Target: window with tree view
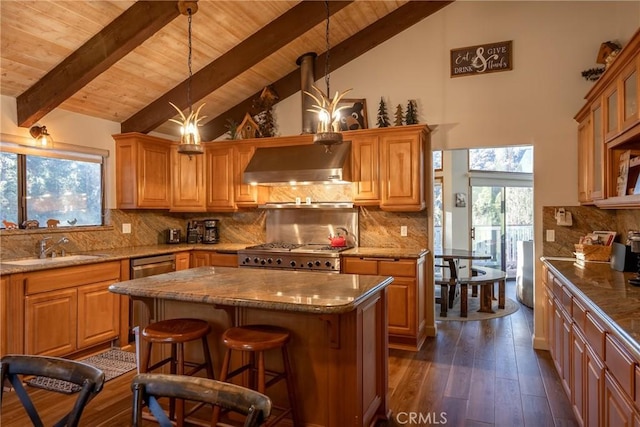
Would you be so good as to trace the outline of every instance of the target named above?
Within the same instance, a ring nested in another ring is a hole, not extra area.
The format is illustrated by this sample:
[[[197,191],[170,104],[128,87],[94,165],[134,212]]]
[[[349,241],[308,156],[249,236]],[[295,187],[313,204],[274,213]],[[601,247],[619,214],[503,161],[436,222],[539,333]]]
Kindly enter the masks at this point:
[[[0,218],[8,223],[22,224],[28,220],[37,220],[39,227],[46,227],[49,223],[58,227],[102,225],[103,199],[103,164],[101,156],[56,152],[38,152],[34,150],[22,150],[18,149],[0,152]]]

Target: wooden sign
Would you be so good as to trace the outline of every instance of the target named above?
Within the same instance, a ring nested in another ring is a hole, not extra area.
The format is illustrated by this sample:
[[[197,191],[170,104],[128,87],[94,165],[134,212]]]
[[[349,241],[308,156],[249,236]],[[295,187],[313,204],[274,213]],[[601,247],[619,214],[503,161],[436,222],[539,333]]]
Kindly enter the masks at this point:
[[[456,77],[469,75],[484,74],[502,71],[507,71],[512,69],[512,41],[504,41],[495,43],[473,46],[456,49],[452,49],[450,59],[451,77]]]

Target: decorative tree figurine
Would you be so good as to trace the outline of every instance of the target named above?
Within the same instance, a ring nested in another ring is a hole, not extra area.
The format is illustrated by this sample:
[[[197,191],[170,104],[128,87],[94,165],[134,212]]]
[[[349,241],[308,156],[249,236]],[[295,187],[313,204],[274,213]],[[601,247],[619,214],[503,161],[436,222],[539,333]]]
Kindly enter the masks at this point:
[[[381,96],[381,99],[379,105],[378,113],[377,118],[377,124],[379,128],[388,127],[390,126],[390,123],[387,111],[386,104]]]
[[[238,130],[238,122],[231,118],[229,118],[228,120],[227,118],[227,123],[225,126],[228,131],[227,132],[227,140],[234,140],[239,139]]]
[[[414,100],[409,100],[407,107],[407,111],[405,120],[405,124],[407,125],[418,124],[417,111],[417,102]]]
[[[402,126],[403,124],[404,116],[403,112],[402,107],[399,103],[396,108],[394,126]]]

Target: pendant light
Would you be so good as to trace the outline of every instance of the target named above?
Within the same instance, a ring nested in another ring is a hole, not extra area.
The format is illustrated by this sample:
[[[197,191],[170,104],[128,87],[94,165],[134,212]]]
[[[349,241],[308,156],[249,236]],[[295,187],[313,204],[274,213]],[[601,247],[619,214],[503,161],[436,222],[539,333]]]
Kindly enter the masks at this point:
[[[351,89],[342,93],[336,92],[332,99],[330,96],[330,18],[329,1],[325,0],[325,7],[327,15],[325,36],[326,36],[325,75],[326,94],[315,86],[311,87],[317,92],[317,96],[306,91],[304,93],[312,98],[317,103],[307,110],[318,114],[318,128],[313,140],[315,144],[321,144],[325,146],[327,152],[331,152],[331,146],[343,143],[343,138],[340,132],[340,111],[348,106],[337,107],[340,101]]]
[[[53,139],[47,130],[46,126],[38,126],[36,125],[31,127],[29,131],[31,136],[36,140],[37,147],[42,148],[53,148]]]
[[[205,104],[200,105],[194,113],[192,108],[191,95],[192,71],[192,15],[196,13],[198,8],[197,1],[178,1],[178,7],[181,14],[188,16],[188,65],[189,75],[187,83],[187,101],[189,108],[189,113],[187,117],[174,103],[169,104],[174,107],[181,116],[181,120],[173,119],[169,120],[180,125],[181,139],[178,149],[179,154],[194,155],[203,154],[204,148],[201,143],[201,138],[198,130],[199,122],[207,116],[198,117],[201,109]]]

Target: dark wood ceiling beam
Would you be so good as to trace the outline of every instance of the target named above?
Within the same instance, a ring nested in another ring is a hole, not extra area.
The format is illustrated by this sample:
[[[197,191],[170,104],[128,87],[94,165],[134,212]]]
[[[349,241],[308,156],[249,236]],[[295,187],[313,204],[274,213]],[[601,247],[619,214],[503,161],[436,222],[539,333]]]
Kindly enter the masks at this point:
[[[364,29],[330,49],[330,68],[335,70],[429,16],[453,2],[454,1],[410,1]],[[260,96],[260,91],[203,125],[201,129],[202,140],[213,140],[227,132],[226,126],[229,120],[233,120],[240,124],[246,112],[252,111],[253,100]],[[278,94],[279,100],[285,99],[301,90],[300,71],[294,71],[271,85],[274,91]],[[317,81],[324,77],[326,56],[326,52],[316,58],[314,69]]]
[[[202,69],[192,76],[191,87],[191,102],[195,103],[292,41],[326,19],[326,10],[323,2],[307,0],[301,2]],[[122,123],[121,128],[122,133],[135,131],[146,133],[156,128],[177,114],[175,109],[169,105],[170,101],[184,110],[189,106],[187,98],[188,78],[177,86]],[[331,15],[349,5],[352,1],[332,1],[330,11]],[[214,8],[216,3],[209,3]]]
[[[17,97],[17,120],[19,126],[28,127],[32,125],[130,52],[174,19],[180,15],[176,1],[137,1],[117,18],[70,55],[31,87]]]

